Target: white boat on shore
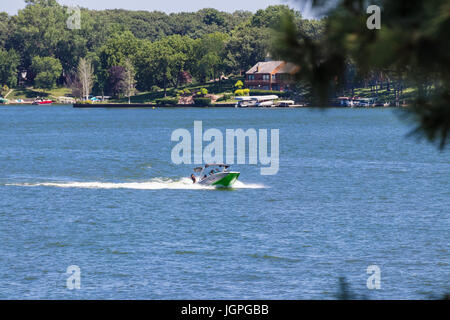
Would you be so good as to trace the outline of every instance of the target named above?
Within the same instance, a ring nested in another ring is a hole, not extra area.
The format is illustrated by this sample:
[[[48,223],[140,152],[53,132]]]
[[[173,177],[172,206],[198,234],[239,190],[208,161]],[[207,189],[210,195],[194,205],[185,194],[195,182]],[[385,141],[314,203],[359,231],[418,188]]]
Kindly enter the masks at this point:
[[[274,101],[279,99],[279,97],[275,95],[269,95],[265,96],[254,96],[238,97],[234,98],[238,101],[236,105],[236,108],[257,107],[271,107],[275,105]]]

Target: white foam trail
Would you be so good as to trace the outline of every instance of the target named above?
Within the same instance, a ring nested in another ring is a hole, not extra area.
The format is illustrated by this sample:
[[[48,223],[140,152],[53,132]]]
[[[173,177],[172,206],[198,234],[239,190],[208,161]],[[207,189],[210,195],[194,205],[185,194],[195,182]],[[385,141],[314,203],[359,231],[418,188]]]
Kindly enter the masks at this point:
[[[197,184],[193,184],[190,178],[183,178],[180,180],[176,181],[168,179],[155,178],[147,182],[111,183],[113,182],[51,182],[29,183],[25,183],[5,184],[11,186],[38,187],[42,186],[47,187],[70,188],[95,189],[125,189],[148,190],[161,190],[165,189],[180,190],[212,190],[216,188],[209,186],[204,186]],[[266,188],[262,185],[252,184],[245,184],[237,180],[233,188],[238,189],[255,189]]]
[[[263,189],[267,188],[267,187],[261,184],[250,184],[244,183],[238,180],[238,182],[237,180],[233,186],[234,189]]]

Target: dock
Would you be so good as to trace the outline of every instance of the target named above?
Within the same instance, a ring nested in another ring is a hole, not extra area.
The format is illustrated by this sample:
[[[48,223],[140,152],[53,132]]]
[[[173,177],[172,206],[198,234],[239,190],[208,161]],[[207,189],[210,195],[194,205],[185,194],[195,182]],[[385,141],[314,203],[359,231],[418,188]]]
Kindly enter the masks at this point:
[[[146,104],[115,104],[111,103],[107,104],[103,103],[93,104],[78,104],[77,103],[73,104],[73,108],[86,108],[84,109],[93,108],[154,108],[158,107],[159,108],[223,108],[225,107],[230,108],[234,108],[236,104],[217,104],[209,106],[199,106],[192,104],[186,104],[170,105],[164,106],[166,105]]]

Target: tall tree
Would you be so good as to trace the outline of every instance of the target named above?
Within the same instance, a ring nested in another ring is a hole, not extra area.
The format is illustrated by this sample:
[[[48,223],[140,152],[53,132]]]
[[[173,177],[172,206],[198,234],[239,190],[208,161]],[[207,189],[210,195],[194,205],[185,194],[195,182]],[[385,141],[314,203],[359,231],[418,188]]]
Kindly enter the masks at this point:
[[[118,97],[125,92],[125,76],[126,72],[124,67],[122,66],[113,66],[115,67],[111,67],[108,71],[109,76],[108,79],[108,91],[114,96]]]
[[[130,105],[131,101],[131,96],[134,95],[135,91],[135,83],[136,85],[135,76],[135,71],[133,66],[130,60],[128,59],[127,59],[124,66],[125,70],[124,81],[125,90],[125,94],[128,98],[128,102]]]
[[[94,77],[92,64],[90,60],[84,58],[80,58],[77,71],[78,75],[78,78],[81,85],[82,91],[82,95],[87,101],[89,98],[89,94],[90,94],[93,87],[94,81]]]

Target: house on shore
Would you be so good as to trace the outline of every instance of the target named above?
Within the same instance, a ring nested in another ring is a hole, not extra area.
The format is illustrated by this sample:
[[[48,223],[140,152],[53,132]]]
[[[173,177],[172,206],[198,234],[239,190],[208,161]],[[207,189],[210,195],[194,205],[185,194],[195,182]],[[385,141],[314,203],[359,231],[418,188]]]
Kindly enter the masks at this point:
[[[272,90],[279,91],[287,91],[294,80],[294,76],[300,69],[299,67],[291,63],[282,61],[267,61],[263,62],[259,62],[249,70],[246,72],[245,79],[245,85],[250,89]]]

